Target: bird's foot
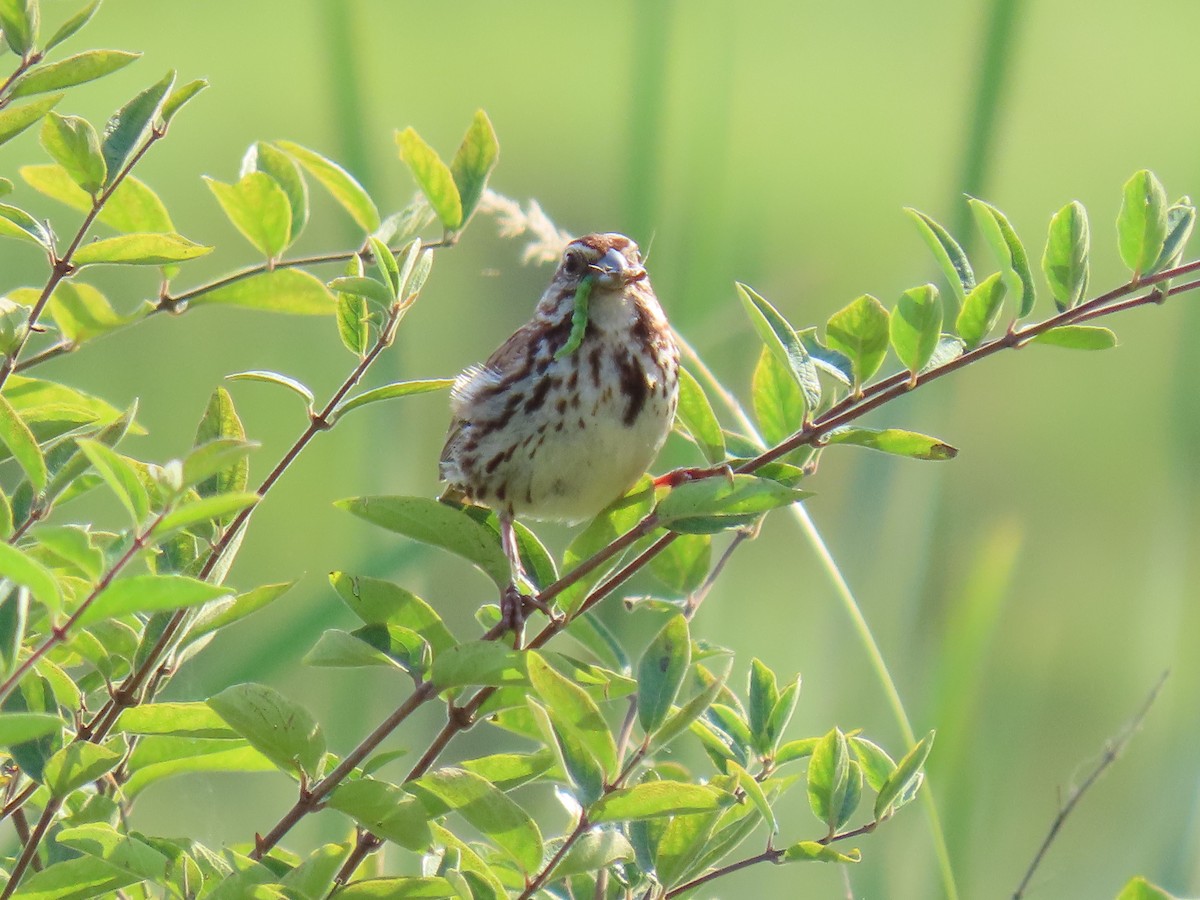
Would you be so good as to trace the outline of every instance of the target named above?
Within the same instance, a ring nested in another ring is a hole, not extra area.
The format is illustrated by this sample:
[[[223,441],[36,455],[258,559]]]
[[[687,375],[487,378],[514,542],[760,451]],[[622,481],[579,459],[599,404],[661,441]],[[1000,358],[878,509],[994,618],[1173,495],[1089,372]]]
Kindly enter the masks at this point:
[[[562,616],[549,605],[532,594],[523,593],[516,583],[510,583],[502,592],[500,605],[502,622],[508,630],[520,635],[528,616],[535,610],[543,613],[555,624],[561,624]]]
[[[722,464],[711,467],[694,467],[677,469],[654,478],[653,483],[654,487],[663,487],[674,488],[690,482],[716,476],[721,476],[731,480],[734,474],[730,464]]]

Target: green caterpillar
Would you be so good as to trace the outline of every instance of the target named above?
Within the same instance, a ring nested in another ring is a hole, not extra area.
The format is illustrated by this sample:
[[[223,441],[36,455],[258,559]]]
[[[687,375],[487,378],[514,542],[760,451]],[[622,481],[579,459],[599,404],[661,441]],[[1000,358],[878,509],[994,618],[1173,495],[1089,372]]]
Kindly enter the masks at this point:
[[[567,341],[554,355],[555,360],[562,359],[577,350],[581,344],[588,322],[588,307],[590,294],[593,286],[594,280],[593,276],[589,274],[582,279],[576,292],[574,306],[572,314],[572,329]]]

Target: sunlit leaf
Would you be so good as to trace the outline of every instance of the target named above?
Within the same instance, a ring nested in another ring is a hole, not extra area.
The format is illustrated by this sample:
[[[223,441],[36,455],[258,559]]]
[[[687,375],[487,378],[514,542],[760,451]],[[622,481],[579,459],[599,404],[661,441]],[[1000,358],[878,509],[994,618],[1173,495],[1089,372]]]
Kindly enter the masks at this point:
[[[531,684],[545,702],[556,722],[560,722],[578,738],[599,761],[607,777],[614,777],[617,771],[618,763],[615,740],[597,706],[582,688],[556,671],[536,652],[530,651],[527,658],[527,668]]]
[[[1034,338],[1032,342],[1071,349],[1096,350],[1110,349],[1117,346],[1117,338],[1114,332],[1104,326],[1066,325],[1047,330]]]
[[[909,371],[915,373],[926,366],[937,348],[942,326],[942,308],[936,288],[930,283],[905,291],[901,296],[890,318],[890,342],[898,358]]]
[[[100,474],[128,512],[136,526],[145,519],[149,511],[149,497],[134,467],[123,457],[102,443],[93,440],[81,439],[77,443],[94,468]]]
[[[736,288],[743,305],[757,333],[766,346],[791,373],[801,391],[807,411],[812,411],[819,405],[821,389],[815,364],[794,330],[784,317],[767,301],[746,285],[738,283]]]
[[[956,328],[968,351],[979,345],[994,327],[999,318],[1001,307],[1008,286],[999,271],[979,283],[966,299],[957,319]]]
[[[396,625],[411,629],[422,636],[436,653],[455,646],[457,642],[435,610],[417,596],[390,582],[364,576],[354,576],[334,571],[329,577],[330,583],[343,601],[365,624]]]
[[[143,233],[125,235],[99,240],[82,245],[76,252],[72,261],[78,267],[96,264],[160,265],[190,260],[210,253],[213,248],[195,243],[177,234]]]
[[[97,79],[119,70],[139,58],[142,54],[116,50],[97,49],[87,51],[32,69],[12,85],[11,94],[16,97],[48,92],[70,87]]]
[[[904,798],[921,776],[921,770],[932,748],[935,732],[931,731],[913,747],[897,765],[895,770],[878,792],[874,806],[874,814],[877,821],[890,813],[898,801]]]
[[[10,395],[0,395],[0,439],[21,467],[35,491],[41,491],[46,487],[48,476],[46,462],[34,434],[10,401]]]
[[[681,613],[672,617],[654,638],[644,652],[637,668],[638,694],[637,712],[642,729],[648,735],[654,732],[667,718],[690,665],[691,645],[687,620]]]
[[[311,779],[319,776],[321,763],[325,750],[325,740],[320,727],[306,709],[268,686],[259,684],[240,684],[226,689],[206,701],[229,725],[280,768],[294,773],[302,770]]]
[[[1013,292],[1017,303],[1016,319],[1022,319],[1031,312],[1036,298],[1035,289],[1027,253],[1007,217],[998,209],[985,201],[971,197],[968,202],[981,233],[1001,268],[1001,274],[1008,289]]]
[[[376,402],[424,393],[448,389],[454,385],[454,379],[427,379],[394,383],[366,391],[343,402],[334,412],[333,418],[339,418],[349,411]]]
[[[309,200],[308,189],[299,166],[291,156],[269,143],[259,141],[252,145],[243,158],[241,176],[256,172],[264,173],[272,178],[284,192],[290,208],[290,228],[287,244],[292,243],[298,238],[308,220],[309,210]]]
[[[1133,271],[1135,277],[1147,272],[1159,257],[1167,237],[1167,199],[1164,187],[1154,174],[1148,170],[1140,170],[1127,181],[1123,189],[1123,200],[1117,221],[1120,254],[1125,265]]]
[[[720,809],[734,802],[733,796],[708,786],[686,782],[663,780],[645,782],[630,788],[618,789],[607,794],[592,807],[589,816],[591,822],[625,821],[673,815],[704,812]]]
[[[719,463],[726,458],[725,442],[719,422],[703,389],[693,376],[684,368],[679,369],[679,399],[676,414],[709,463]]]
[[[718,477],[689,482],[675,487],[658,505],[656,510],[660,523],[678,531],[692,533],[709,533],[747,524],[763,512],[798,501],[810,495],[808,492],[788,488],[778,482],[750,475],[735,475],[727,479]]]
[[[23,104],[10,106],[0,110],[0,146],[15,137],[38,121],[63,98],[61,93]]]
[[[153,233],[174,232],[174,227],[165,206],[153,190],[134,176],[127,176],[109,196],[97,218],[101,222],[121,232],[140,232]],[[37,191],[82,212],[91,211],[92,197],[74,182],[69,174],[58,164],[22,166],[19,171],[22,178]]]
[[[227,305],[280,313],[311,315],[328,315],[336,312],[336,304],[333,296],[320,279],[308,272],[295,268],[283,268],[265,272],[224,284],[189,298],[188,305],[194,307],[205,305]]]
[[[45,227],[31,215],[20,208],[6,204],[0,204],[0,237],[8,237],[32,243],[47,251],[51,246],[51,238]]]
[[[71,743],[61,749],[47,761],[44,774],[46,784],[52,796],[60,798],[89,782],[99,778],[116,767],[121,760],[124,752],[102,745],[81,741]]]
[[[486,188],[488,178],[496,164],[499,152],[498,140],[492,125],[485,112],[481,108],[476,113],[449,167],[460,198],[461,206],[461,218],[460,227],[465,226],[474,212]]]
[[[1046,247],[1042,259],[1042,267],[1059,310],[1073,307],[1083,300],[1089,278],[1089,257],[1090,235],[1086,208],[1076,200],[1058,210],[1051,220]]]
[[[119,617],[130,613],[177,609],[202,604],[231,594],[231,589],[178,575],[139,575],[115,580],[105,588],[78,618],[77,624],[81,626],[108,618]]]
[[[855,863],[861,861],[861,853],[856,849],[844,852],[832,846],[815,841],[801,841],[789,846],[784,852],[782,858],[783,862],[812,861]]]
[[[141,143],[144,136],[158,114],[164,99],[174,84],[176,74],[172,70],[160,81],[138,94],[117,112],[109,121],[105,129],[102,147],[110,182],[119,174],[129,157]]]
[[[99,135],[87,120],[74,116],[63,117],[52,111],[44,118],[40,141],[47,151],[67,172],[78,186],[89,194],[94,195],[104,186],[107,170],[101,150]]]
[[[826,439],[829,444],[849,444],[916,459],[929,460],[946,460],[954,458],[959,453],[957,449],[935,438],[913,432],[896,429],[873,429],[854,427],[847,427],[830,432]]]
[[[872,295],[862,295],[832,316],[826,324],[826,337],[830,347],[846,355],[851,361],[855,387],[860,386],[872,377],[882,364],[887,352],[889,340],[889,315],[885,307]]]
[[[289,141],[279,141],[276,145],[290,155],[327,189],[333,197],[351,216],[366,233],[374,232],[380,225],[380,218],[376,206],[360,183],[338,164],[311,150]]]
[[[428,144],[411,127],[396,133],[395,137],[401,158],[406,164],[446,230],[452,231],[460,227],[464,219],[464,212],[458,188],[450,168],[441,159],[433,148]]]
[[[92,0],[65,21],[45,44],[45,52],[49,51],[75,34],[88,23],[101,4],[101,0]]]
[[[414,851],[421,851],[427,848],[433,840],[429,821],[432,817],[420,800],[407,794],[394,785],[378,780],[364,777],[360,779],[343,783],[334,790],[329,798],[328,805],[349,815],[374,834]]]
[[[754,372],[752,386],[752,403],[762,436],[769,445],[777,444],[801,428],[803,424],[805,408],[803,396],[787,368],[768,347],[764,346]]]
[[[842,812],[850,780],[850,763],[848,746],[845,735],[836,727],[816,745],[808,765],[807,782],[810,805],[816,817],[827,826],[831,835],[842,823]]]
[[[956,240],[937,222],[921,211],[905,207],[905,211],[917,225],[920,234],[934,256],[952,290],[956,302],[947,305],[944,314],[948,319],[956,316],[967,294],[975,288],[974,274],[967,256]]]
[[[205,176],[204,180],[220,204],[227,217],[247,240],[269,259],[275,259],[289,246],[291,239],[291,204],[286,193],[273,177],[263,172],[254,171],[246,174],[236,183],[228,184]]]
[[[227,376],[226,380],[235,381],[242,380],[276,384],[290,390],[302,399],[307,410],[312,411],[316,399],[310,389],[296,379],[274,372],[258,370],[235,373]]]

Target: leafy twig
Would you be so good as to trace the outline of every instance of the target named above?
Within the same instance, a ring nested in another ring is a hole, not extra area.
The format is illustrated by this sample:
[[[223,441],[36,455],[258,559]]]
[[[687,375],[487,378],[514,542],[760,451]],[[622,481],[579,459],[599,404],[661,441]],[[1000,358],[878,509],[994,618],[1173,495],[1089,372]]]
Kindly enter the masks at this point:
[[[1161,675],[1136,714],[1121,730],[1116,737],[1107,742],[1099,762],[1084,780],[1070,792],[1066,800],[1062,804],[1049,829],[1017,888],[1012,895],[1013,900],[1021,900],[1030,882],[1065,822],[1084,795],[1090,790],[1100,777],[1119,757],[1141,726],[1159,695],[1170,673],[1166,671]]]

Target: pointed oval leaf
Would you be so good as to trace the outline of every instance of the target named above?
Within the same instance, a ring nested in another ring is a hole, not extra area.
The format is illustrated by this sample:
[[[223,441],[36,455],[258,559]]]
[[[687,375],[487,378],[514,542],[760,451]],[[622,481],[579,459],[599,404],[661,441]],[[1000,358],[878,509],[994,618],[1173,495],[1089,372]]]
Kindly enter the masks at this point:
[[[536,652],[530,650],[526,661],[530,682],[545,702],[552,718],[572,732],[597,759],[608,779],[616,776],[619,765],[615,740],[596,704],[583,689],[556,671]]]
[[[427,379],[394,383],[366,391],[343,402],[335,411],[332,418],[338,419],[349,411],[376,402],[430,392],[448,389],[453,386],[455,379]]]
[[[430,677],[439,690],[468,685],[485,685],[498,686],[528,683],[525,654],[493,641],[466,643],[452,647],[437,655],[433,663]]]
[[[389,309],[395,301],[387,285],[372,277],[359,275],[338,277],[329,282],[329,286],[332,290],[342,293],[352,294],[373,302],[379,308],[385,310]]]
[[[726,763],[726,767],[737,779],[737,783],[754,805],[768,825],[772,833],[778,833],[779,829],[778,823],[769,801],[760,784],[748,771],[735,761],[730,760]]]
[[[553,871],[555,880],[561,879],[588,872],[602,870],[619,862],[631,862],[634,858],[634,849],[622,832],[609,828],[592,829],[580,837]]]
[[[434,771],[404,786],[421,800],[432,815],[440,815],[451,810],[457,812],[484,836],[498,845],[527,873],[536,871],[543,861],[543,844],[540,830],[528,813],[486,779],[464,769],[450,767]]]
[[[404,876],[402,877],[375,877],[353,882],[338,890],[336,895],[347,900],[435,900],[459,897],[450,881],[446,877],[436,876]]]
[[[321,281],[309,272],[293,268],[264,272],[211,289],[188,299],[188,306],[215,305],[228,305],[280,313],[303,315],[331,315],[337,310],[334,297]]]
[[[499,151],[498,140],[491,122],[485,112],[481,108],[476,113],[449,167],[460,198],[462,214],[459,228],[465,226],[472,216],[486,188],[488,179],[497,162]]]
[[[91,781],[95,781],[116,767],[124,756],[123,752],[98,744],[78,740],[69,744],[57,752],[47,761],[44,774],[45,782],[53,797],[62,798]]]
[[[36,244],[45,250],[49,250],[52,245],[50,236],[45,227],[32,216],[20,208],[6,204],[0,204],[0,236],[12,238]]]
[[[294,773],[304,772],[311,779],[319,777],[322,759],[325,753],[325,741],[319,725],[306,709],[268,686],[259,684],[240,684],[226,689],[206,702],[232,728],[281,769]]]
[[[88,23],[99,7],[103,0],[92,0],[64,22],[46,43],[44,50],[48,52],[75,34]]]
[[[129,315],[120,315],[113,308],[105,296],[93,286],[80,281],[61,281],[56,287],[48,305],[49,313],[67,341],[78,344],[119,329],[144,317],[147,307],[143,306]]]
[[[1196,211],[1189,197],[1185,196],[1167,210],[1167,234],[1162,251],[1150,271],[1155,273],[1178,265],[1182,257],[1184,248],[1192,233],[1196,218]]]
[[[163,103],[160,114],[164,126],[169,124],[180,110],[196,96],[209,86],[208,82],[204,79],[196,79],[172,90]]]
[[[57,94],[24,104],[11,106],[0,110],[0,146],[15,137],[38,121],[62,99],[63,94]]]
[[[603,795],[605,786],[605,775],[600,763],[575,732],[563,725],[557,725],[546,708],[531,696],[526,696],[526,706],[544,741],[553,750],[557,761],[569,780],[575,800],[583,807],[589,807]]]
[[[849,444],[915,459],[940,461],[954,458],[958,452],[956,448],[930,436],[898,429],[873,429],[853,427],[846,427],[829,433],[826,439],[828,444]]]
[[[336,506],[381,527],[407,536],[415,540],[451,551],[475,564],[501,588],[507,586],[510,578],[509,565],[495,532],[460,510],[430,498],[416,497],[379,496],[353,498],[336,502]]]
[[[805,403],[798,387],[787,369],[770,349],[764,346],[753,375],[752,388],[752,403],[762,436],[769,445],[777,444],[802,427],[805,413]]]
[[[931,750],[935,735],[935,731],[931,731],[913,747],[897,765],[894,771],[878,792],[874,806],[874,813],[876,822],[889,815],[897,801],[908,792],[921,776],[921,770]]]
[[[296,379],[274,372],[262,370],[253,370],[233,374],[226,376],[226,380],[235,381],[242,380],[276,384],[286,388],[299,396],[304,401],[306,409],[311,411],[316,400],[310,389]]]
[[[274,178],[264,172],[254,171],[246,174],[236,183],[228,184],[205,176],[204,181],[215,196],[229,220],[248,241],[269,259],[276,259],[290,245],[292,208],[287,194]]]
[[[149,500],[146,490],[134,468],[125,457],[121,456],[104,444],[90,439],[80,439],[77,443],[96,471],[105,481],[129,513],[135,526],[145,519],[149,511]]]
[[[944,315],[948,318],[956,316],[967,294],[975,288],[974,274],[966,254],[956,240],[936,221],[924,213],[913,208],[905,208],[905,211],[916,224],[920,235],[934,256],[952,290],[955,302],[947,304]]]
[[[174,532],[190,528],[195,525],[212,521],[225,521],[238,512],[257,503],[261,499],[258,494],[246,492],[237,492],[212,495],[181,505],[162,518],[151,535],[156,542],[160,542]]]
[[[807,783],[810,805],[816,817],[827,826],[831,835],[837,829],[850,781],[850,762],[847,741],[840,729],[834,728],[815,747],[808,765]]]
[[[464,214],[462,202],[451,169],[441,160],[436,151],[419,136],[415,130],[410,127],[396,133],[395,139],[402,159],[408,167],[446,230],[452,232],[463,224]]]
[[[868,785],[877,792],[881,789],[894,772],[896,768],[896,764],[884,750],[869,740],[858,736],[853,736],[848,739],[853,750],[861,766]]]
[[[148,843],[132,835],[119,832],[106,822],[92,822],[64,828],[58,832],[56,839],[58,843],[94,858],[103,860],[115,868],[137,878],[161,882],[172,865],[167,856]]]
[[[365,298],[360,295],[352,293],[337,293],[336,298],[336,319],[339,336],[344,346],[351,352],[361,359],[365,356],[370,340],[372,315]]]
[[[967,297],[956,321],[956,329],[964,342],[967,350],[973,349],[983,341],[994,327],[999,317],[1007,286],[1000,273],[994,273],[979,284]]]
[[[0,4],[0,28],[3,32],[5,42],[14,53],[23,56],[33,50],[37,42],[39,26],[39,5],[35,0],[4,0]]]
[[[845,853],[831,846],[815,841],[800,841],[788,847],[784,852],[781,858],[784,862],[809,861],[814,861],[848,863],[856,863],[861,861],[861,853],[856,848]]]
[[[650,643],[640,659],[637,672],[638,692],[637,709],[641,728],[649,736],[662,725],[670,712],[690,664],[691,654],[691,641],[686,617],[680,613],[671,618]]]
[[[11,94],[15,97],[44,93],[70,87],[100,78],[119,70],[141,57],[141,53],[99,49],[86,51],[33,69],[12,85]]]
[[[136,232],[161,233],[174,231],[174,226],[162,201],[152,189],[134,176],[127,176],[109,196],[98,216],[99,221],[121,232],[127,233]],[[37,191],[82,212],[91,211],[92,199],[61,166],[55,164],[23,166],[19,171],[23,179]]]
[[[83,626],[94,622],[129,614],[179,609],[198,605],[232,595],[229,588],[200,581],[180,575],[141,575],[118,579],[109,584],[79,616],[76,624]]]
[[[371,254],[382,283],[389,288],[392,299],[398,298],[400,294],[401,282],[399,267],[392,252],[383,241],[373,235],[369,235],[367,243],[371,250]]]
[[[1078,325],[1068,325],[1057,327],[1044,332],[1035,337],[1032,342],[1071,349],[1096,350],[1110,349],[1117,346],[1117,338],[1114,332],[1106,327]]]
[[[806,413],[816,408],[820,401],[820,383],[813,360],[786,319],[767,301],[746,285],[737,282],[736,289],[756,331],[767,347],[791,373],[802,393],[806,406]]]
[[[748,714],[747,718],[753,745],[759,754],[764,755],[771,753],[774,748],[768,734],[768,722],[779,700],[779,693],[775,673],[757,658],[752,658],[751,663],[749,681]]]
[[[726,449],[721,426],[703,389],[691,373],[681,367],[679,371],[679,397],[676,415],[710,464],[716,464],[726,459]]]
[[[455,646],[457,642],[436,611],[426,602],[410,592],[390,582],[364,576],[354,576],[334,571],[329,577],[331,585],[352,612],[368,625],[396,625],[413,630],[429,643],[435,654]]]
[[[1051,220],[1046,246],[1042,260],[1042,267],[1057,305],[1060,311],[1078,305],[1082,300],[1088,284],[1090,237],[1087,213],[1083,205],[1076,200],[1058,210]]]
[[[290,209],[290,227],[288,239],[289,245],[298,238],[308,220],[309,210],[309,200],[308,189],[299,166],[291,156],[269,143],[260,141],[252,145],[243,158],[241,175],[244,176],[252,172],[262,172],[273,178],[286,195]]]
[[[245,430],[228,391],[222,387],[218,387],[211,396],[196,431],[195,446],[201,447],[212,441],[220,440],[245,442]],[[248,460],[243,455],[229,460],[216,471],[195,484],[197,491],[201,496],[244,491],[248,482]]]
[[[656,508],[660,523],[674,530],[692,533],[708,533],[742,525],[762,513],[778,507],[788,505],[809,496],[808,492],[788,488],[778,482],[750,475],[735,475],[728,479],[717,477],[686,483],[673,488]]]
[[[162,265],[190,260],[210,253],[213,248],[195,243],[178,234],[141,233],[124,235],[95,241],[81,246],[72,259],[72,263],[78,267],[97,264]]]
[[[241,594],[226,606],[215,604],[209,609],[203,611],[189,631],[184,643],[191,643],[205,635],[222,629],[269,605],[293,587],[296,581],[263,585]]]
[[[1017,299],[1017,320],[1026,317],[1032,310],[1036,295],[1027,253],[1005,214],[995,207],[977,198],[969,198],[968,202],[980,230],[1001,268],[1003,277],[1009,289],[1014,292]]]
[[[63,721],[57,716],[46,713],[22,712],[0,713],[0,747],[7,748],[51,734],[62,728]]]
[[[589,821],[596,823],[615,821],[629,821],[667,816],[715,811],[730,805],[736,800],[732,795],[709,786],[678,781],[663,780],[645,782],[636,786],[612,791],[598,801],[589,812]]]
[[[331,195],[351,216],[366,233],[374,232],[380,225],[380,217],[376,206],[360,183],[343,168],[325,157],[309,149],[289,141],[277,141],[276,145],[295,159],[306,171],[320,182]]]
[[[658,582],[666,588],[670,598],[684,598],[700,587],[708,576],[712,557],[712,538],[706,534],[684,534],[677,538],[650,561],[650,572]]]
[[[175,80],[175,73],[171,70],[163,79],[136,95],[110,119],[104,131],[103,152],[110,182],[118,175],[127,160],[141,142],[144,135],[151,126]]]
[[[88,194],[95,195],[104,186],[107,170],[100,147],[99,135],[87,120],[74,116],[63,117],[52,111],[44,118],[40,141],[47,151],[67,172],[76,184]]]
[[[916,373],[926,366],[934,354],[940,339],[943,316],[937,290],[931,283],[907,290],[902,294],[890,319],[890,339],[897,356],[910,372]]]
[[[34,490],[39,493],[46,487],[48,478],[46,462],[37,441],[29,427],[18,413],[6,395],[0,395],[0,439],[20,465]]]
[[[828,321],[826,327],[826,338],[830,347],[844,354],[850,359],[856,387],[863,384],[878,371],[886,355],[889,341],[889,313],[875,297],[868,294],[861,296],[833,315]]]
[[[1140,170],[1127,181],[1123,189],[1123,200],[1117,220],[1120,254],[1125,265],[1133,271],[1135,278],[1146,273],[1159,257],[1167,236],[1167,198],[1163,186],[1156,176],[1148,170]]]

